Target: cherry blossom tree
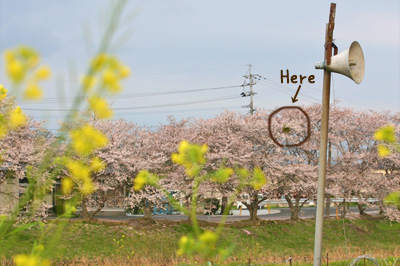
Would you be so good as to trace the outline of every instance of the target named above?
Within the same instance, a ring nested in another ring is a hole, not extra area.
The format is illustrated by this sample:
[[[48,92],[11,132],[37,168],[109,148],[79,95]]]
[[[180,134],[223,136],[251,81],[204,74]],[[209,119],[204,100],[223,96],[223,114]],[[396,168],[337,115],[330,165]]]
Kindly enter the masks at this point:
[[[53,138],[49,132],[42,127],[43,122],[34,121],[31,117],[27,117],[24,125],[8,131],[0,140],[0,185],[8,180],[12,180],[16,187],[19,191],[19,180],[23,179],[27,177],[27,167],[36,165],[43,159],[45,152]],[[0,116],[6,117],[8,112],[16,107],[15,99],[11,97],[7,97],[0,100]],[[1,189],[0,193],[10,198],[10,202],[18,202],[18,190],[16,193]],[[0,211],[11,212],[13,208],[13,204],[6,206],[3,203],[3,207]],[[51,184],[49,183],[50,187],[47,188],[51,190]],[[45,178],[45,173],[41,178]]]
[[[358,203],[359,213],[363,215],[367,205],[366,199],[370,197],[376,196],[380,193],[377,188],[383,189],[389,186],[388,180],[377,178],[374,172],[379,166],[378,162],[379,160],[378,154],[375,152],[377,144],[374,135],[375,130],[388,122],[389,114],[384,112],[379,113],[372,111],[357,111],[347,108],[337,108],[333,110],[335,117],[332,122],[334,130],[331,132],[331,140],[333,156],[333,162],[329,173],[334,179],[333,194],[343,197],[344,200],[350,197],[358,197]],[[344,201],[342,214],[345,215],[346,211]]]

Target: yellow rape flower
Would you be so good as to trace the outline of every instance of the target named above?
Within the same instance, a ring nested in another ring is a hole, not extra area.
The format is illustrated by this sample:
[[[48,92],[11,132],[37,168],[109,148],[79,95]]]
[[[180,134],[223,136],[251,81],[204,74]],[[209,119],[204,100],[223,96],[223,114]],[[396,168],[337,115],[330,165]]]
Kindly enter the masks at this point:
[[[121,65],[118,71],[119,75],[119,76],[121,79],[128,78],[126,77],[130,76],[130,68],[126,66],[122,65],[122,67]]]
[[[91,167],[90,165],[91,170],[95,172],[99,172],[105,169],[105,165],[102,160],[98,157],[94,157],[91,162]]]
[[[19,83],[24,79],[26,75],[26,71],[22,63],[18,60],[12,60],[8,62],[7,61],[6,67],[8,76],[13,82],[18,84]]]
[[[394,143],[396,142],[395,129],[393,126],[386,126],[382,127],[375,132],[374,136],[376,140],[390,143]]]
[[[28,84],[24,92],[24,97],[28,99],[38,100],[39,99],[42,97],[43,93],[42,89],[36,84],[34,83],[30,83],[32,84]]]
[[[207,230],[199,236],[199,247],[200,251],[204,251],[209,250],[215,248],[215,245],[218,238],[217,234],[211,231]]]
[[[103,85],[108,91],[112,93],[116,93],[120,91],[122,89],[119,83],[119,79],[115,72],[111,69],[106,69],[103,73],[102,77]]]
[[[40,66],[34,75],[34,77],[38,80],[44,80],[49,78],[50,77],[51,71],[49,67],[47,66]]]
[[[205,155],[208,149],[207,145],[200,146],[195,144],[191,144],[184,140],[180,144],[178,148],[178,153],[173,153],[171,156],[172,162],[179,164],[185,167],[186,172],[189,177],[193,177],[197,175],[201,171],[202,165],[206,162]]]
[[[109,60],[109,56],[107,54],[101,53],[94,58],[91,63],[91,66],[95,72],[96,72],[102,69],[106,64]]]
[[[179,248],[176,253],[178,254],[176,255],[182,255],[186,254],[190,255],[192,253],[195,246],[195,240],[190,236],[182,236],[178,242]]]
[[[10,112],[9,117],[9,127],[13,129],[15,129],[21,127],[26,124],[27,118],[25,114],[24,114],[19,106],[18,105],[15,109]]]
[[[91,90],[96,84],[97,81],[95,77],[93,76],[88,76],[90,75],[86,76],[85,76],[82,81],[83,88],[85,92],[87,92]]]
[[[61,184],[61,190],[62,194],[67,195],[69,195],[71,193],[73,186],[73,182],[71,178],[66,177],[62,179]]]
[[[14,257],[14,262],[16,266],[49,266],[51,265],[49,260],[44,260],[39,257],[40,256],[35,255],[31,255],[19,254]]]
[[[90,169],[84,164],[79,161],[69,160],[66,164],[66,166],[71,175],[74,179],[82,181],[91,179],[90,178]]]
[[[385,157],[389,156],[391,152],[389,148],[385,145],[378,145],[377,149],[378,153],[379,156],[381,157]]]
[[[267,183],[266,180],[266,178],[264,174],[260,168],[259,167],[255,167],[257,168],[254,168],[252,181],[251,180],[251,185],[252,185],[254,189],[258,190]]]
[[[225,183],[234,172],[233,169],[229,168],[223,168],[219,169],[212,174],[212,180],[217,182],[220,183]]]
[[[112,110],[110,109],[108,104],[106,100],[103,98],[95,96],[94,96],[89,99],[89,104],[91,109],[95,112],[96,116],[100,119],[104,119],[111,118],[113,114]]]
[[[72,141],[72,145],[76,153],[84,156],[89,155],[93,151],[97,149],[102,148],[106,146],[108,141],[106,136],[101,132],[89,125],[86,125],[78,129],[71,131],[70,134]]]
[[[134,189],[137,191],[141,189],[145,185],[156,185],[158,180],[158,177],[155,175],[146,170],[141,170],[138,174],[134,180]]]
[[[15,60],[15,56],[13,51],[8,49],[6,50],[5,50],[4,54],[4,58],[7,63],[11,61]]]
[[[16,49],[16,53],[20,56],[22,60],[26,60],[29,67],[35,67],[39,60],[39,56],[37,52],[32,48],[27,46],[20,46]]]
[[[95,189],[91,179],[90,176],[90,171],[89,167],[79,161],[77,161],[69,160],[66,165],[66,166],[70,173],[72,178],[78,181],[79,185],[79,189],[82,194],[85,195],[91,194]]]
[[[95,190],[95,188],[92,182],[91,181],[89,182],[83,182],[83,183],[80,187],[80,192],[84,195],[88,195],[94,192]]]
[[[7,89],[4,88],[3,84],[0,84],[0,100],[5,98],[7,95]]]

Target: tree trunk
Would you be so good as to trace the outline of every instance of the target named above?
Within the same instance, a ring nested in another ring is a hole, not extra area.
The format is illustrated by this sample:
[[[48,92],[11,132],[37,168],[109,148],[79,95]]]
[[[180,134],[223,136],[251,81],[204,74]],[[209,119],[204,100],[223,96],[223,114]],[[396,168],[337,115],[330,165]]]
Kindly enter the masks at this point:
[[[221,213],[222,215],[227,207],[228,203],[228,198],[225,196],[223,196],[221,202]],[[226,213],[229,213],[229,209],[228,212]]]
[[[293,208],[295,209],[291,210],[291,217],[290,215],[291,220],[295,221],[299,219],[299,210],[297,208]]]
[[[86,203],[86,198],[83,198],[81,204],[82,214],[82,218],[85,219],[89,219],[89,215]]]
[[[250,204],[248,204],[244,202],[243,204],[246,206],[250,213],[250,220],[253,221],[257,221],[260,219],[257,217],[258,207],[258,194],[256,193],[254,193],[250,202]]]
[[[365,212],[364,212],[366,208],[364,207],[362,203],[359,202],[357,205],[359,212],[360,215],[365,215]]]
[[[341,217],[344,218],[346,214],[346,200],[344,196],[342,204],[342,212]]]
[[[326,211],[325,218],[328,219],[330,218],[330,209],[331,199],[329,195],[326,197],[326,206],[325,213]]]
[[[98,208],[94,211],[90,213],[88,213],[89,215],[89,220],[93,219],[94,216],[103,209],[105,204],[104,203],[103,201]]]
[[[152,215],[153,207],[150,203],[151,202],[146,201],[143,211],[144,211],[144,219],[152,219]]]
[[[382,215],[384,213],[383,202],[384,201],[379,201],[379,215]]]
[[[258,221],[259,219],[257,215],[258,209],[258,204],[251,203],[251,204],[244,203],[245,207],[246,206],[250,213],[250,220],[253,221]]]
[[[300,204],[300,197],[296,197],[295,204],[293,204],[293,202],[291,198],[287,195],[284,196],[289,206],[289,208],[291,212],[291,220],[295,220],[294,221],[299,219],[299,213],[304,204],[308,201],[307,200]]]

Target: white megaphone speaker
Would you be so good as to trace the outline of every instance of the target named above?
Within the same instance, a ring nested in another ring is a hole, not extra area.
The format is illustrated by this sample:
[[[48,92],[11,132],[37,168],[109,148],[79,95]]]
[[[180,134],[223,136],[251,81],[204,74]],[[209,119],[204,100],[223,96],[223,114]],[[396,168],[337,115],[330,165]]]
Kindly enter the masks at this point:
[[[336,56],[331,57],[331,62],[328,66],[325,61],[320,62],[315,65],[315,69],[325,69],[328,71],[342,74],[348,77],[353,80],[356,84],[360,84],[363,79],[365,71],[365,66],[364,57],[362,49],[360,45],[357,41],[354,41],[349,48],[339,54],[335,55]]]

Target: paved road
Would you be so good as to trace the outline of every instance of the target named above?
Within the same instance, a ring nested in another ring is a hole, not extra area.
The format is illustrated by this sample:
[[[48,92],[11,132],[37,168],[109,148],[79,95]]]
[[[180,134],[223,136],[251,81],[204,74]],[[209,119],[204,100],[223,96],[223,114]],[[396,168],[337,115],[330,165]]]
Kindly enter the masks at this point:
[[[265,220],[286,220],[290,219],[290,210],[287,208],[280,208],[278,209],[271,209],[271,214],[268,214],[268,210],[264,209],[258,211],[258,218]],[[243,210],[240,216],[238,210],[233,210],[232,213],[234,214],[227,216],[227,222],[231,222],[241,220],[249,219],[249,213],[247,210]],[[173,221],[188,220],[186,215],[175,214],[173,215],[153,215],[153,219],[160,220],[169,220]],[[95,218],[111,220],[124,220],[137,219],[143,217],[143,215],[135,215],[131,216],[95,216]],[[301,218],[311,218],[315,217],[316,209],[315,207],[306,207],[301,209],[299,216]],[[198,215],[198,219],[211,222],[218,222],[222,216],[218,215]],[[378,214],[377,209],[368,209],[366,212],[367,214],[374,215]],[[350,207],[350,212],[358,214],[358,207]],[[330,211],[331,216],[336,216],[336,208],[331,208]]]

